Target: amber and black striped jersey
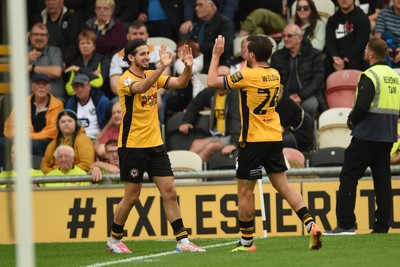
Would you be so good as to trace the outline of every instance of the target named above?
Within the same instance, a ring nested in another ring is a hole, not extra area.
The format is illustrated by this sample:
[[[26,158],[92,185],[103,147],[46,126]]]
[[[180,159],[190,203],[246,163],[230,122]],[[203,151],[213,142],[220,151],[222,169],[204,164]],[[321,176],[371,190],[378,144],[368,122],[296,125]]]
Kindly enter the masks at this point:
[[[280,90],[280,75],[276,69],[265,67],[258,67],[254,68],[246,68],[233,74],[224,77],[224,85],[226,89],[239,88],[239,100],[241,119],[241,129],[240,142],[255,142],[278,141],[282,141],[282,133],[279,115],[275,110]]]
[[[144,73],[144,77],[137,76],[128,69],[122,75],[119,79],[118,86],[118,94],[122,112],[122,122],[120,128],[118,143],[118,147],[137,148],[145,148],[159,146],[163,143],[159,124],[157,102],[157,94],[158,88],[168,88],[168,84],[170,76],[161,75],[155,84],[145,93],[138,93],[132,94],[130,88],[133,83],[138,82],[151,75],[154,70],[146,70]]]

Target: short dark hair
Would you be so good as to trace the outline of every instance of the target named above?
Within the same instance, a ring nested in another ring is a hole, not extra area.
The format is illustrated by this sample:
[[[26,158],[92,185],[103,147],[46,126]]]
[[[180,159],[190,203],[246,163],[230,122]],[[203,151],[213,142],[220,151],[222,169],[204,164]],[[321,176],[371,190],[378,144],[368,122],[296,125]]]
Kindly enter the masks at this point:
[[[130,60],[128,59],[128,55],[131,54],[131,55],[135,55],[137,51],[136,49],[141,46],[146,45],[148,44],[145,41],[138,39],[136,40],[129,41],[125,47],[124,52],[124,58],[123,60],[130,64]]]
[[[371,39],[370,39],[367,45],[369,49],[375,53],[375,57],[379,60],[384,60],[387,54],[388,48],[386,43],[383,39],[377,38],[373,38]]]
[[[137,29],[144,27],[145,27],[147,31],[147,27],[146,24],[138,20],[134,20],[136,21],[132,21],[129,25],[128,29],[132,28]]]
[[[106,149],[110,146],[118,146],[118,140],[112,139],[108,140],[105,144],[105,151],[108,152],[107,150],[109,149]]]
[[[255,56],[257,61],[268,61],[272,53],[273,47],[273,45],[268,36],[264,35],[256,35],[252,34],[247,37],[248,42],[249,40],[248,46],[248,50],[249,52],[253,52]]]

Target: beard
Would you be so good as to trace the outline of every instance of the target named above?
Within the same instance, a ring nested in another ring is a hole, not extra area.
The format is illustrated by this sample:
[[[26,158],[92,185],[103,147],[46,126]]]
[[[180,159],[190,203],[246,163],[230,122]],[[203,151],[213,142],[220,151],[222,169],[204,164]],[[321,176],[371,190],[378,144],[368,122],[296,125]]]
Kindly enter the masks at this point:
[[[149,64],[146,66],[144,66],[137,62],[134,62],[136,67],[140,69],[147,70],[151,69],[149,67],[150,65]]]

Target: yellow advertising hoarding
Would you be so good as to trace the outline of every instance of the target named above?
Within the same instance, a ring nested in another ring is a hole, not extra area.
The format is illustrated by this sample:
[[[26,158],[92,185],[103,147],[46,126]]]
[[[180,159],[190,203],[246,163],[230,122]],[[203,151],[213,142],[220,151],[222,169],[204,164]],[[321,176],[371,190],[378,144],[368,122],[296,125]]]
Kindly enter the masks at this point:
[[[34,237],[34,242],[69,242],[102,241],[107,239],[113,218],[113,212],[123,193],[123,188],[109,188],[93,187],[83,189],[34,191],[32,203],[34,217],[33,221]],[[195,185],[191,186],[179,185],[177,187],[183,220],[192,238],[219,238],[238,237],[239,231],[237,216],[237,206],[236,183],[217,185]],[[162,202],[156,187],[152,186],[143,186],[140,201],[133,209],[125,226],[125,239],[174,239],[172,229],[167,220],[162,208]],[[303,226],[295,213],[269,183],[263,183],[263,190],[266,219],[264,224],[261,218],[260,200],[257,186],[255,191],[256,219],[256,236],[263,236],[263,223],[270,236],[289,235],[303,235]],[[329,229],[336,226],[335,207],[337,190],[339,185],[339,181],[320,182],[291,182],[296,189],[302,192],[306,202],[320,227],[324,229]],[[359,182],[356,209],[358,224],[357,233],[363,233],[370,232],[372,227],[374,206],[374,198],[372,180]],[[0,195],[0,243],[7,244],[15,242],[15,226],[13,193],[2,191]],[[400,180],[393,180],[394,202],[394,213],[391,232],[400,232]]]

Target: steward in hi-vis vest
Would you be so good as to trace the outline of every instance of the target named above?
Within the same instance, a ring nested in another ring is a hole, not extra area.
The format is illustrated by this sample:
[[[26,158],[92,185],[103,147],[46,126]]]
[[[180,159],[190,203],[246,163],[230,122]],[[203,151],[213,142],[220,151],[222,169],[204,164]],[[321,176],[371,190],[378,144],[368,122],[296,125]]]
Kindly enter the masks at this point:
[[[354,213],[358,180],[363,177],[367,168],[371,168],[376,200],[375,220],[373,226],[372,233],[387,233],[389,229],[389,223],[392,215],[393,201],[391,182],[390,155],[393,142],[397,141],[397,124],[400,108],[400,92],[399,75],[390,68],[384,60],[388,49],[386,43],[381,39],[373,38],[368,43],[365,49],[364,60],[369,63],[371,67],[361,74],[358,82],[355,103],[348,119],[348,125],[352,132],[352,140],[345,152],[344,163],[340,176],[340,185],[337,197],[336,211],[338,226],[334,229],[324,233],[328,235],[349,234],[355,234],[356,217]]]

